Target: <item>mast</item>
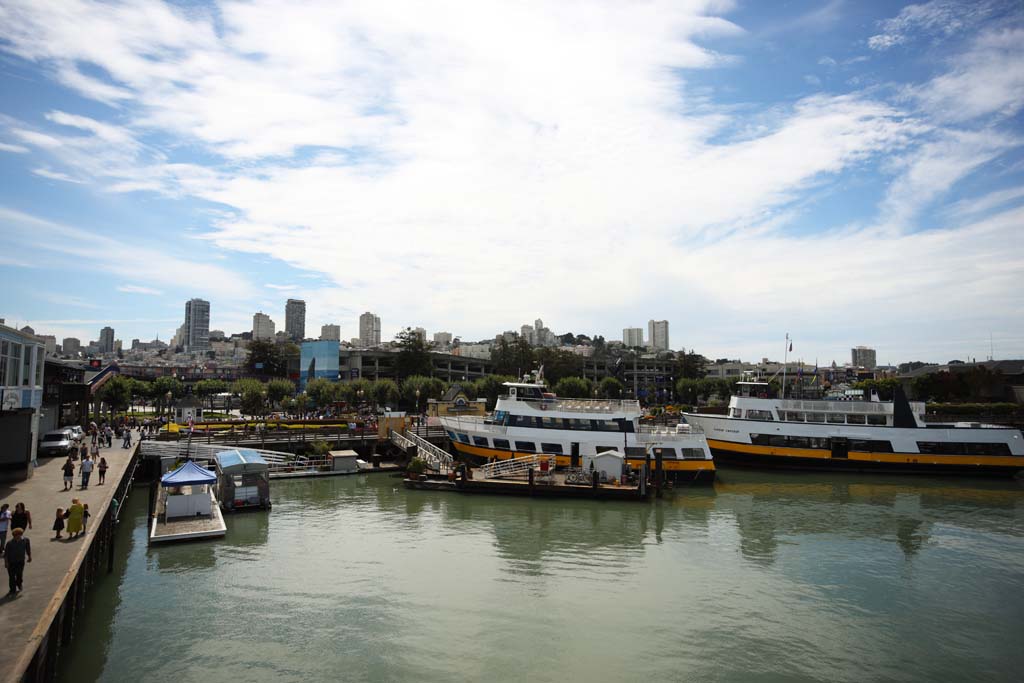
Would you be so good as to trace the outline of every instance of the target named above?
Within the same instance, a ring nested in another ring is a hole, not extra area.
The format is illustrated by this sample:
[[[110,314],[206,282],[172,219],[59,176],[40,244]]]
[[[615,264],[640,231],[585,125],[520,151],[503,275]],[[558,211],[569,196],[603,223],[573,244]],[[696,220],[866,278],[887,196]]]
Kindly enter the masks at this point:
[[[790,341],[788,331],[785,336],[784,358],[783,369],[783,375],[782,392],[781,398],[785,400],[786,394],[786,372],[788,360],[788,352],[790,345]]]

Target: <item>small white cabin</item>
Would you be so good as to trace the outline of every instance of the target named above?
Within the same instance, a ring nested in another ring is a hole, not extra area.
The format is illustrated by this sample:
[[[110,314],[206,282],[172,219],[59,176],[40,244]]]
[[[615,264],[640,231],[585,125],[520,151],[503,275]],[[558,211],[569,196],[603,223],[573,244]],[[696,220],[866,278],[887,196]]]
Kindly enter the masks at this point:
[[[583,454],[582,467],[585,473],[591,471],[591,467],[600,473],[602,481],[621,480],[623,473],[623,468],[625,461],[625,455],[617,451],[605,451],[595,454]]]

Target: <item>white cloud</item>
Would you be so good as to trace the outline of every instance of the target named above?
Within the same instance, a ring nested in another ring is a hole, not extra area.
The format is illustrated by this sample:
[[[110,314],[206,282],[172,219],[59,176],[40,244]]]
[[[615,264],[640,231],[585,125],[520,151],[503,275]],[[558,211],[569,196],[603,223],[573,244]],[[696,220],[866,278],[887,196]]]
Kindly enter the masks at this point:
[[[154,288],[130,284],[125,284],[117,287],[117,290],[121,292],[128,293],[158,296],[163,294],[163,292]]]
[[[996,130],[944,129],[986,113],[1018,112],[1020,89],[1012,60],[1021,61],[1011,33],[992,33],[933,82],[908,90],[896,105],[879,90],[804,98],[751,118],[740,108],[718,107],[686,83],[691,70],[721,67],[731,59],[701,45],[704,36],[742,36],[742,29],[716,16],[732,4],[712,2],[591,3],[582,13],[577,5],[541,2],[286,4],[269,0],[224,4],[218,16],[152,2],[115,4],[70,1],[0,6],[7,51],[48,66],[56,80],[116,109],[108,121],[52,110],[43,122],[7,124],[11,137],[111,192],[153,191],[208,200],[220,209],[202,235],[206,245],[281,260],[322,280],[300,288],[321,321],[343,323],[369,308],[385,316],[385,334],[407,324],[449,328],[467,338],[482,337],[541,313],[564,329],[590,331],[597,320],[611,330],[653,317],[687,316],[693,296],[729,304],[754,328],[803,314],[808,303],[859,308],[879,301],[874,281],[899,262],[890,253],[922,253],[920,280],[931,282],[957,261],[956,237],[976,237],[977,225],[911,233],[922,210],[1017,140]],[[816,198],[827,198],[839,174],[882,159],[892,177],[877,221],[825,232],[807,241],[787,235],[790,219]],[[234,286],[231,320],[243,325],[252,312],[241,301],[263,277],[197,264],[146,247],[120,255],[132,268],[101,260],[123,278],[138,278],[138,263],[153,264],[154,284],[170,289],[182,276],[211,292]],[[910,41],[918,33],[947,31],[938,18],[949,2],[908,7],[882,27],[877,41]],[[785,263],[810,263],[850,250],[861,254],[814,282],[789,276]],[[929,289],[912,286],[898,315],[885,306],[871,313],[882,322],[928,306]],[[809,25],[832,25],[841,14],[843,3],[833,1],[805,18]],[[756,320],[758,305],[728,303],[738,297],[765,304],[772,318]],[[711,310],[686,327],[726,323]],[[846,67],[864,56],[840,62],[823,56],[820,66]],[[750,260],[756,277],[729,275]],[[212,162],[182,163],[194,151]],[[282,293],[298,286],[266,284]],[[960,88],[967,106],[953,106]],[[1003,280],[987,278],[991,292]]]
[[[76,184],[82,184],[86,181],[73,177],[61,172],[43,168],[37,168],[32,170],[32,173],[38,176],[54,180]]]
[[[0,152],[5,152],[21,154],[28,153],[30,150],[24,146],[4,143],[0,142]]]
[[[885,51],[895,46],[909,42],[921,36],[935,39],[955,34],[975,25],[991,14],[996,7],[996,3],[986,0],[932,0],[921,4],[911,4],[904,7],[897,16],[879,22],[881,33],[871,36],[868,40],[868,46],[875,51]]]

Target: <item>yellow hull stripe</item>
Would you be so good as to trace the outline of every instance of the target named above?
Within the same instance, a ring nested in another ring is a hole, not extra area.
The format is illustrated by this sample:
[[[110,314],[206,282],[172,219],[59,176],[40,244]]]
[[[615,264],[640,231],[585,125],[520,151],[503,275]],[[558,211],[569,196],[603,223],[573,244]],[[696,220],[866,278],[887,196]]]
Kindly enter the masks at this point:
[[[492,457],[502,460],[510,458],[534,455],[534,453],[509,451],[473,446],[459,442],[451,442],[460,453],[488,459]],[[715,471],[714,460],[673,460],[667,459],[663,461],[664,471]],[[556,454],[556,465],[561,466],[569,466],[571,462],[570,456]],[[644,462],[645,458],[626,458],[631,465],[636,466]]]
[[[975,456],[967,455],[937,456],[929,454],[897,453],[879,453],[850,451],[846,460],[853,461],[927,465],[970,465],[1008,467],[1024,467],[1024,456]],[[747,454],[780,457],[795,457],[825,460],[832,460],[831,452],[825,450],[753,445],[708,439],[709,446],[713,449]]]

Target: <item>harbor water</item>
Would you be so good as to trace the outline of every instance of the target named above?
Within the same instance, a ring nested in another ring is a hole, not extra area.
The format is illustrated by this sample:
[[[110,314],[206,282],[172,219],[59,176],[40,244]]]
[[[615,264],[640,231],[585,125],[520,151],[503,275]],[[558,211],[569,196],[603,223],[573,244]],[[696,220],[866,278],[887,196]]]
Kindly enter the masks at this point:
[[[684,489],[653,503],[540,500],[409,491],[387,474],[273,482],[274,511],[228,515],[225,539],[149,548],[146,543],[146,492],[136,488],[122,514],[115,573],[99,579],[61,663],[61,681],[321,681],[588,680],[845,681],[1018,680],[1024,667],[1024,487],[1020,482],[723,470],[715,487]]]

